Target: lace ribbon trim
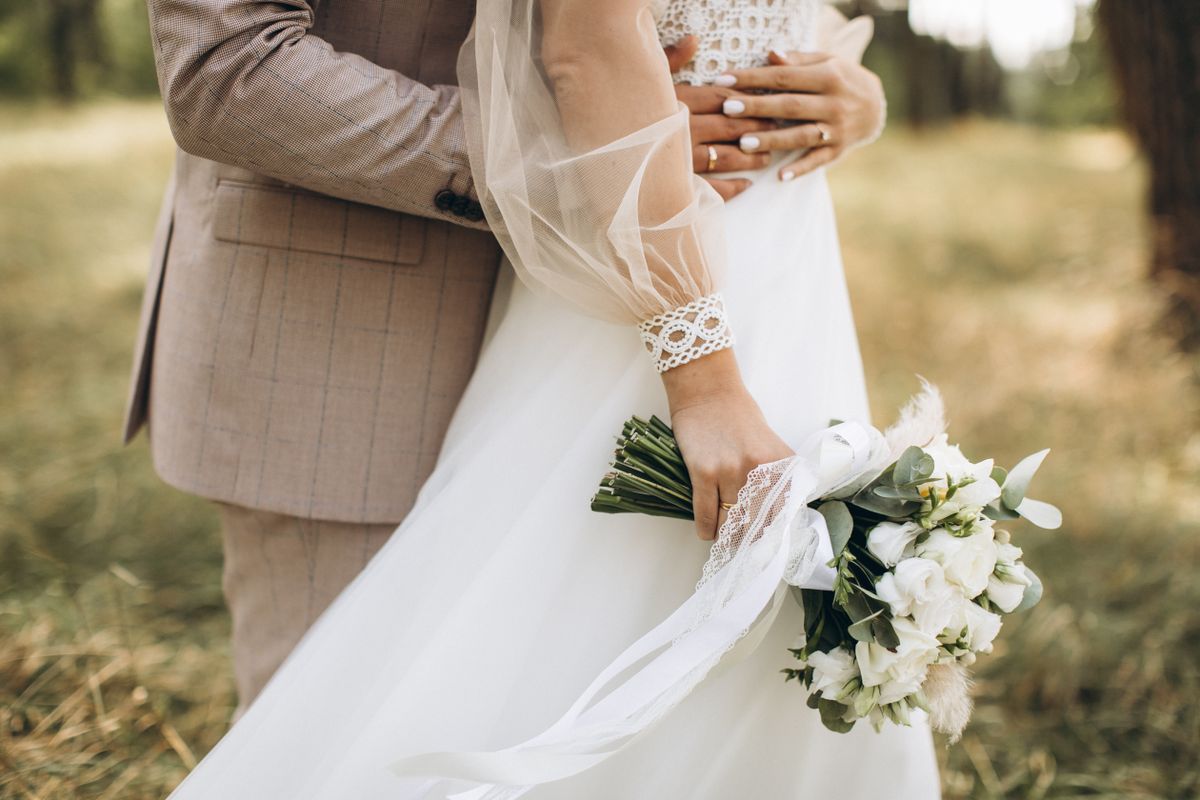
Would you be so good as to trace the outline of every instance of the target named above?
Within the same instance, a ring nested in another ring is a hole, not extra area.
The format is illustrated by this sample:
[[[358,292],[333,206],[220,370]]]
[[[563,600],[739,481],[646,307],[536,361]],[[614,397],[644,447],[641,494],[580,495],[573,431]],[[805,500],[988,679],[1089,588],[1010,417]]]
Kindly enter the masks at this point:
[[[658,315],[641,323],[638,327],[644,345],[654,360],[657,371],[661,373],[707,355],[733,346],[734,340],[721,294],[714,293],[690,302],[685,305]]]

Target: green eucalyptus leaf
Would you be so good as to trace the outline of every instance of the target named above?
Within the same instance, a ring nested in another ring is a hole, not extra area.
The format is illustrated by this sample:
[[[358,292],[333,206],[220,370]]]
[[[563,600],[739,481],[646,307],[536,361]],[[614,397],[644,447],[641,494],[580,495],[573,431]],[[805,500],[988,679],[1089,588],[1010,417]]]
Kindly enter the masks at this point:
[[[991,473],[991,477],[998,485],[1002,486],[1007,478],[1008,472],[1002,467],[998,465],[994,465]]]
[[[907,501],[919,502],[923,499],[920,493],[916,488],[909,486],[893,486],[882,485],[874,487],[873,492],[877,497]]]
[[[1006,520],[1017,519],[1020,515],[1010,509],[1006,508],[1002,503],[990,504],[984,508],[984,514],[990,519],[999,521]]]
[[[1050,530],[1058,529],[1061,525],[1063,520],[1061,511],[1055,505],[1025,497],[1015,509],[1016,513],[1038,527]]]
[[[887,518],[900,519],[910,516],[920,508],[920,504],[912,502],[877,496],[871,488],[861,491],[848,501],[852,505]]]
[[[1043,593],[1043,585],[1040,579],[1029,567],[1022,564],[1030,583],[1026,588],[1021,601],[1013,611],[1016,612],[1027,610],[1033,607],[1041,600]]]
[[[1021,504],[1030,483],[1049,451],[1048,448],[1028,456],[1021,460],[1008,474],[1003,484],[1001,498],[1005,506],[1011,509],[1015,509]]]
[[[848,627],[847,631],[854,640],[864,642],[869,643],[875,641],[874,628],[874,623],[875,619],[883,614],[882,609],[873,614],[858,621]]]
[[[913,479],[914,482],[924,482],[932,476],[936,465],[933,457],[926,453],[924,453],[917,466],[917,472]]]
[[[833,700],[822,698],[817,702],[822,722],[827,729],[839,733],[849,732],[854,726],[854,722],[846,722],[843,718],[847,707]]]
[[[920,447],[914,445],[909,447],[903,452],[892,470],[893,480],[895,484],[909,484],[920,477],[922,460],[926,455]]]
[[[885,615],[880,615],[871,620],[872,629],[876,642],[880,645],[890,650],[900,647],[900,641],[889,619]]]
[[[845,503],[838,501],[824,502],[817,510],[824,518],[829,532],[832,548],[835,558],[840,556],[848,543],[853,529],[853,518]]]
[[[814,710],[818,709],[821,698],[819,694],[814,693],[809,695],[806,701],[806,706]]]
[[[865,596],[856,592],[850,594],[845,605],[845,609],[850,618],[853,622],[857,622],[872,616],[876,611]]]

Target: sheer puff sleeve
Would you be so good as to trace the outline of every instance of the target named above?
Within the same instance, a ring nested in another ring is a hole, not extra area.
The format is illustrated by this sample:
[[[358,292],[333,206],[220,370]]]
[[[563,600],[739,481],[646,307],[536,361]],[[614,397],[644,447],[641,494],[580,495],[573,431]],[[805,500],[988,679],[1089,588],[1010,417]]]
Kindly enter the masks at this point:
[[[634,10],[628,29],[609,22],[634,0],[479,0],[475,28],[460,54],[459,72],[471,165],[484,213],[520,278],[531,287],[565,299],[590,316],[636,326],[660,372],[732,345],[733,340],[718,289],[725,258],[721,199],[709,185],[692,173],[687,110],[674,101],[668,69],[647,7]],[[551,49],[572,49],[578,43],[593,59],[556,58]]]

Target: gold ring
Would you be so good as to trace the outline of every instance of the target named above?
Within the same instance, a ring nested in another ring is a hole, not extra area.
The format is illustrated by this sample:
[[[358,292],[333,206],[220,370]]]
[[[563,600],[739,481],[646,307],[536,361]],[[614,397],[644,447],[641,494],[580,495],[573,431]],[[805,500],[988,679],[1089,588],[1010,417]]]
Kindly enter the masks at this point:
[[[726,502],[720,502],[720,507],[725,510],[729,510],[733,508],[733,504]]]
[[[818,130],[820,144],[826,144],[831,141],[832,137],[830,133],[818,123],[813,123],[814,127]]]
[[[707,146],[708,159],[706,172],[714,172],[717,166],[718,152],[716,148],[712,145]]]

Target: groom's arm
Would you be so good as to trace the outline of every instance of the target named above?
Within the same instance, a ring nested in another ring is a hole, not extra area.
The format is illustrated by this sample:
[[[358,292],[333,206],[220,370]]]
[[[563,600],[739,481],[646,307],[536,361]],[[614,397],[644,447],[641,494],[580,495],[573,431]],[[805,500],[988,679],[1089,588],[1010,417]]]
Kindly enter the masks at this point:
[[[473,198],[458,86],[427,86],[353,54],[340,52],[310,33],[314,17],[313,3],[305,0],[148,0],[157,71],[170,125],[180,147],[191,154],[237,166],[322,193],[403,212],[487,228],[473,210],[439,209],[436,198],[444,189]]]

